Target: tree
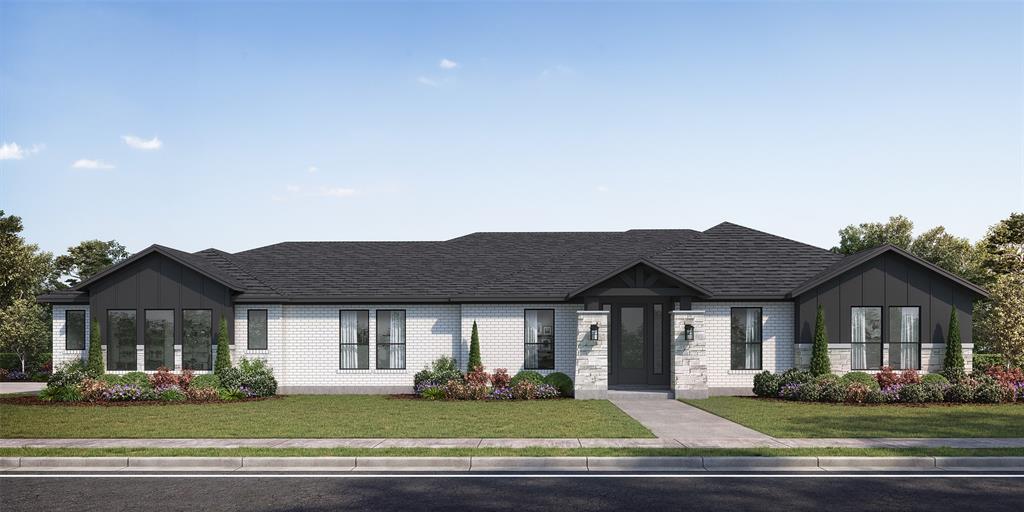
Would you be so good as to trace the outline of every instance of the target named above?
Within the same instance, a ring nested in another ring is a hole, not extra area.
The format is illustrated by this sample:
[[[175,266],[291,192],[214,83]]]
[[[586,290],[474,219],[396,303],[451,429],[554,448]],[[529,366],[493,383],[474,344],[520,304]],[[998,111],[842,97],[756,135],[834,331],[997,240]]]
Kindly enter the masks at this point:
[[[57,257],[55,261],[55,267],[60,276],[63,276],[63,281],[59,281],[59,286],[73,286],[109,266],[128,258],[128,253],[126,248],[115,240],[106,241],[94,240],[88,240],[80,243],[76,246],[69,248],[67,254]]]
[[[468,365],[467,366],[467,372],[471,372],[478,367],[482,367],[480,352],[479,336],[478,333],[477,323],[474,321],[472,328]]]
[[[217,341],[216,360],[214,369],[216,374],[220,375],[223,372],[231,368],[231,361],[230,357],[228,332],[226,319],[222,316],[220,320]]]
[[[50,344],[50,330],[46,322],[47,314],[46,309],[35,303],[33,299],[25,298],[18,298],[5,308],[0,309],[0,351],[11,352],[17,354],[21,362],[21,370],[26,372],[26,361],[36,355],[46,351]]]
[[[89,341],[87,361],[87,368],[90,375],[98,377],[104,374],[105,370],[105,366],[102,354],[102,345],[99,322],[94,318],[91,323],[91,331]]]
[[[810,372],[816,376],[831,374],[831,366],[828,351],[828,342],[825,323],[824,313],[824,309],[822,305],[818,305],[817,312],[810,365]]]
[[[988,288],[991,295],[989,302],[975,310],[975,335],[984,347],[1002,354],[1011,365],[1018,366],[1024,365],[1024,273],[1017,272],[1000,276]]]
[[[890,244],[908,250],[913,240],[913,223],[907,218],[901,215],[890,217],[887,223],[862,223],[856,226],[849,225],[839,231],[840,239],[840,244],[831,250],[843,254],[851,254],[883,245]]]
[[[984,272],[983,284],[994,281],[998,275],[1024,274],[1024,213],[1011,213],[1011,215],[990,228],[980,244],[984,250],[983,259],[981,266]]]
[[[952,307],[948,327],[948,331],[944,361],[944,372],[947,376],[962,377],[965,373],[965,363],[963,358],[959,320],[958,319],[957,309]]]
[[[982,254],[981,247],[972,245],[968,239],[947,233],[943,226],[937,226],[917,236],[910,245],[909,252],[944,269],[974,282],[981,282],[982,268],[981,270]]]
[[[20,234],[23,228],[21,218],[11,215],[4,215],[4,211],[0,209],[0,309],[6,308],[19,299],[32,299],[44,290],[44,284],[53,272],[52,254],[40,251],[37,245],[27,244]]]

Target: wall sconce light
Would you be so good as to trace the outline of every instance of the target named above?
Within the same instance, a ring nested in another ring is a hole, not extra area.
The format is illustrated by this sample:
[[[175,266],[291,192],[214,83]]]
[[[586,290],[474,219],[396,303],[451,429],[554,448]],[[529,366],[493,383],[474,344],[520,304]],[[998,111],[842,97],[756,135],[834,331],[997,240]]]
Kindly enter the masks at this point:
[[[595,341],[599,340],[599,328],[598,324],[594,323],[596,324],[591,324],[590,329],[590,340]]]
[[[686,324],[684,330],[684,341],[694,341],[694,329],[693,325]]]

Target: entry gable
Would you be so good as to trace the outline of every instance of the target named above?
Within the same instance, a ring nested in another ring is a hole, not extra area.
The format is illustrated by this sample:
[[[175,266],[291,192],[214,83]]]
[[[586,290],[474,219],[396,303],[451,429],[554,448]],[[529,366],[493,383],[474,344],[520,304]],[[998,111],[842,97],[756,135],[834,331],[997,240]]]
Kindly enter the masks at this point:
[[[585,295],[616,294],[623,294],[630,295],[641,289],[650,290],[656,293],[660,292],[666,295],[689,295],[703,297],[709,296],[710,292],[699,285],[645,259],[640,258],[617,268],[570,292],[567,299]]]

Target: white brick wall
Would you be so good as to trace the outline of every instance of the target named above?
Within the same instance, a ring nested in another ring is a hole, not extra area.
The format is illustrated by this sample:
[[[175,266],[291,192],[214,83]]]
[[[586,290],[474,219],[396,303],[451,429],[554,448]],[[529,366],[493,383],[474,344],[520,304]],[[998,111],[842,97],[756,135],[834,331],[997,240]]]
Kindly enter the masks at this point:
[[[730,308],[735,307],[762,307],[762,369],[774,372],[783,371],[793,366],[794,358],[794,305],[788,302],[716,302],[712,303],[692,303],[692,309],[705,311],[705,327],[707,338],[706,348],[709,388],[724,387],[753,387],[753,376],[761,370],[731,370],[730,352],[731,334],[731,317]]]
[[[52,337],[52,351],[53,365],[55,368],[68,361],[87,358],[89,344],[91,341],[91,317],[88,305],[54,305],[52,310],[53,314]],[[66,327],[65,323],[66,317],[65,312],[68,310],[84,310],[86,319],[86,349],[79,351],[70,351],[66,350]]]
[[[477,321],[481,350],[481,360],[488,372],[498,368],[506,368],[512,375],[523,368],[525,356],[524,340],[525,334],[525,309],[553,309],[555,313],[554,317],[555,343],[555,370],[536,370],[540,373],[545,374],[557,371],[571,376],[575,375],[577,322],[577,311],[582,309],[582,304],[462,304],[461,309],[461,346],[457,358],[463,367],[468,360],[468,354],[473,321]]]

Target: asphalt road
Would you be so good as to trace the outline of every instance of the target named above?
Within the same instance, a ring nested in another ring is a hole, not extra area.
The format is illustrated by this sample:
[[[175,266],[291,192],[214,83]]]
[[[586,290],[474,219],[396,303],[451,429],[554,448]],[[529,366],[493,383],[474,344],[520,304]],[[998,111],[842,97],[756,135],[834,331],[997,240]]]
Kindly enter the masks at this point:
[[[1024,505],[1024,479],[996,478],[881,477],[835,478],[753,478],[744,476],[733,478],[626,478],[510,477],[486,478],[319,478],[197,478],[175,477],[145,478],[11,478],[0,474],[0,507],[4,512],[52,510],[107,511],[142,509],[165,511],[177,510],[260,511],[306,510],[313,511],[350,510],[560,510],[724,510],[735,511],[758,510],[810,511],[925,510],[932,512],[946,510],[1021,510]]]

